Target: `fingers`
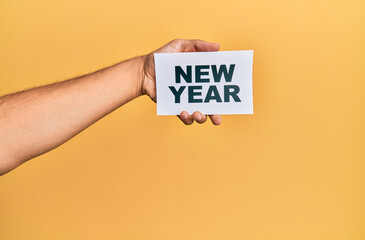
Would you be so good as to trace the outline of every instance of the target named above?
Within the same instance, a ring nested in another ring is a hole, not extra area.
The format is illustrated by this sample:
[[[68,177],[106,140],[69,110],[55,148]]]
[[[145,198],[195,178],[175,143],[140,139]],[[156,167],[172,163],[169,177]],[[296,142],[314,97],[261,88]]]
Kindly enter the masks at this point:
[[[191,125],[194,121],[194,119],[185,111],[184,111],[180,113],[179,117],[184,124],[187,125]]]
[[[184,112],[181,112],[179,116],[178,116],[184,124],[189,125],[190,125],[195,121],[200,124],[201,124],[207,121],[207,116],[198,111],[195,112],[191,115],[189,115],[186,111],[182,111]],[[209,115],[209,116],[211,120],[214,125],[220,125],[222,120],[221,117],[221,115]]]
[[[211,120],[214,125],[220,125],[222,121],[221,115],[215,114],[217,115],[209,115],[209,116]]]
[[[201,124],[205,122],[207,120],[207,116],[197,111],[192,114],[192,118],[197,122]]]

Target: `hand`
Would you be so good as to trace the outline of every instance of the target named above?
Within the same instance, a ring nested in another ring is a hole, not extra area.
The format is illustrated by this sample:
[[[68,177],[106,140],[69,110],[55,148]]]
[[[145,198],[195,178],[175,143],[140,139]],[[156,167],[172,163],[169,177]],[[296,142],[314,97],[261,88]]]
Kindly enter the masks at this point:
[[[221,46],[217,43],[212,43],[201,40],[191,40],[177,39],[170,42],[164,46],[149,54],[145,58],[145,59],[141,76],[141,90],[142,94],[148,95],[152,100],[156,102],[156,87],[155,72],[154,57],[154,53],[168,53],[187,52],[214,51],[218,51]],[[178,117],[187,125],[191,124],[195,121],[199,123],[203,123],[207,120],[207,116],[197,111],[190,115],[185,111],[182,111]],[[214,125],[219,125],[221,122],[221,115],[209,115],[211,120]]]

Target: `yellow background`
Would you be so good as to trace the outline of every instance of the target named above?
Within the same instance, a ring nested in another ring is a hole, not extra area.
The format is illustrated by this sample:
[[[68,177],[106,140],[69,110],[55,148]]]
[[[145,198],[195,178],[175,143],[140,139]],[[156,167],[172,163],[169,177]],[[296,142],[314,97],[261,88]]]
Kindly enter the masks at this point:
[[[296,1],[282,0],[220,1],[214,0],[146,1],[0,0],[0,95],[81,75],[137,55],[148,53],[175,38],[198,38],[221,43],[221,50],[255,49],[253,78],[255,115],[225,116],[219,128],[211,124],[184,126],[176,117],[157,117],[155,104],[146,97],[136,99],[103,119],[67,143],[53,151],[29,162],[0,178],[0,239],[174,239],[251,239],[365,239],[365,82],[365,0],[306,0]]]

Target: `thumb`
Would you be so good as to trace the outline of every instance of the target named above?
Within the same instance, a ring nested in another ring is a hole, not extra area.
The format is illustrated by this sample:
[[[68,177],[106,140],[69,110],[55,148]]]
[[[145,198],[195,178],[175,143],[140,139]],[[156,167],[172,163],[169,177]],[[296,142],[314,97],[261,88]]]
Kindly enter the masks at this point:
[[[220,44],[218,43],[209,42],[201,40],[195,40],[194,45],[197,51],[218,51],[220,48]]]

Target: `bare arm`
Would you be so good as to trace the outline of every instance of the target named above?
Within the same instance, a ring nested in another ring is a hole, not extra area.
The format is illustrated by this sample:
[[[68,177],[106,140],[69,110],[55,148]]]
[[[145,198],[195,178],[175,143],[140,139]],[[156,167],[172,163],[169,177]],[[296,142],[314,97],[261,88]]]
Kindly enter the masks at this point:
[[[154,101],[155,97],[155,87],[153,53],[131,59],[91,74],[61,82],[0,97],[0,175],[4,174],[28,160],[51,150],[62,144],[104,116],[131,100],[143,94],[148,94]],[[169,52],[176,51],[194,51],[194,41],[182,40],[176,40],[156,51],[164,51]],[[207,117],[196,111],[192,116],[184,112],[179,116],[185,124],[190,124],[195,120],[200,123],[204,122]],[[217,46],[213,49],[208,43],[201,41],[202,50],[216,50]],[[220,124],[220,115],[210,116],[214,124]],[[180,49],[175,46],[177,44],[184,47],[183,43],[192,49]]]
[[[14,168],[27,160],[46,152],[62,144],[80,132],[99,119],[127,102],[140,95],[140,88],[137,81],[137,76],[143,64],[144,57],[139,57],[118,64],[106,69],[81,77],[5,96],[0,98],[0,175]]]

